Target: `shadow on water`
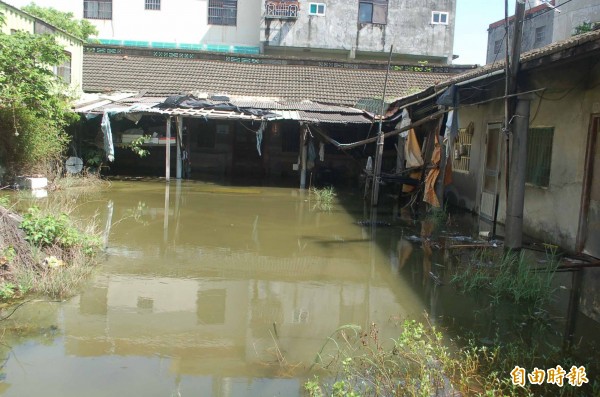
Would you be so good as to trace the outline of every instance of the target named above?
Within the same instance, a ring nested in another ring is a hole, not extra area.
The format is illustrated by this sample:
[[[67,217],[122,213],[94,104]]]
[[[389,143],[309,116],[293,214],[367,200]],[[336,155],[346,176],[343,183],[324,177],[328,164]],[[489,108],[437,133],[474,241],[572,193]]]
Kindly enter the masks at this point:
[[[380,325],[382,338],[396,337],[402,319],[419,318],[427,310],[433,322],[444,327],[450,336],[471,332],[485,344],[497,338],[546,338],[561,345],[566,327],[574,340],[587,339],[598,327],[581,316],[567,316],[574,310],[568,275],[557,282],[567,285],[545,318],[552,325],[540,328],[525,307],[512,304],[491,305],[489,296],[460,294],[449,283],[457,264],[455,255],[443,247],[443,241],[470,242],[478,235],[477,226],[469,214],[453,214],[451,226],[437,225],[431,220],[418,220],[410,211],[382,205],[375,211],[363,203],[361,192],[340,191],[332,209],[319,209],[310,194],[293,189],[258,186],[230,186],[214,183],[144,180],[114,181],[111,188],[78,205],[81,217],[97,213],[106,222],[106,260],[99,275],[76,297],[63,304],[32,303],[19,310],[6,328],[27,328],[47,339],[11,332],[4,334],[8,348],[0,391],[4,395],[86,396],[127,395],[185,396],[190,395],[239,396],[303,395],[302,386],[314,357],[332,331],[345,324]]]

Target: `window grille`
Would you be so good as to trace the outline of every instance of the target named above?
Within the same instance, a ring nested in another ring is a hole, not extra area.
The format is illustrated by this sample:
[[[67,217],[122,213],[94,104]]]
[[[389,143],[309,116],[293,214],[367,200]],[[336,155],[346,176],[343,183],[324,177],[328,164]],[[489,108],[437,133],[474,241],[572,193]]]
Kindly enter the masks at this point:
[[[237,22],[237,0],[209,0],[208,7],[208,24],[217,25],[236,26]]]
[[[535,30],[535,40],[534,45],[539,45],[543,43],[545,39],[545,26],[541,27],[537,27]]]
[[[160,10],[161,8],[161,0],[145,0],[145,9],[148,10]]]
[[[502,48],[502,46],[503,40],[496,40],[494,44],[494,54],[499,54]]]
[[[64,62],[60,65],[56,66],[55,73],[58,77],[62,78],[65,83],[70,84],[71,82],[71,55],[69,52],[65,52],[66,58]]]
[[[453,171],[461,173],[468,173],[470,169],[470,159],[471,145],[473,134],[473,128],[471,123],[468,128],[463,128],[459,129],[458,134],[457,140],[455,142],[454,146]]]
[[[544,128],[530,128],[528,133],[526,171],[526,183],[540,187],[549,187],[554,127],[546,127]]]
[[[387,24],[388,0],[367,0],[359,2],[359,9],[358,22],[360,23]]]
[[[84,0],[84,18],[89,19],[99,19],[112,20],[112,0]]]

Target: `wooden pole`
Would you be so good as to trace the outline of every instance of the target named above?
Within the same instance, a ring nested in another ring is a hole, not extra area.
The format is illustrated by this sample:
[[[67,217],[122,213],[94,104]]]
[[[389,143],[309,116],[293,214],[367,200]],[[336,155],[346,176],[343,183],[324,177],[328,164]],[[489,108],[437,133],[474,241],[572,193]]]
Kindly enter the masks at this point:
[[[166,126],[166,134],[165,157],[165,178],[168,183],[170,180],[170,151],[171,145],[170,147],[171,131],[171,119],[170,115],[167,119]]]
[[[383,154],[385,136],[382,131],[382,126],[385,107],[385,97],[386,93],[390,67],[393,50],[393,46],[391,44],[387,67],[382,96],[378,128],[375,162],[373,180],[372,201],[371,199],[372,206],[377,206],[378,204],[379,189],[381,176],[381,166]]]
[[[182,155],[181,150],[182,144],[182,140],[183,116],[177,116],[177,124],[176,147],[176,178],[181,180],[182,176]]]
[[[523,215],[526,171],[527,149],[527,138],[529,126],[530,106],[530,98],[519,98],[515,114],[515,126],[511,141],[511,161],[510,166],[511,184],[508,194],[506,214],[505,241],[506,248],[519,250],[522,246]]]
[[[301,165],[300,178],[300,189],[305,189],[306,185],[306,180],[307,158],[307,131],[306,126],[302,126],[300,130],[301,137],[300,138],[301,147],[300,148],[301,154],[300,158],[301,162],[300,167]]]

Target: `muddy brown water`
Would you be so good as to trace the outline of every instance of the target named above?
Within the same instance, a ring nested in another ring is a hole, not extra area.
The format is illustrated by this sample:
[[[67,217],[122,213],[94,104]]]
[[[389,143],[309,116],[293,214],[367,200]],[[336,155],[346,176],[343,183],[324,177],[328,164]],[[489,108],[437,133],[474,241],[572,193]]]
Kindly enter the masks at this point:
[[[464,325],[493,333],[512,331],[521,314],[509,306],[490,313],[479,298],[465,296],[446,286],[451,268],[442,255],[423,250],[414,237],[424,228],[407,214],[382,205],[376,228],[363,221],[373,216],[358,193],[342,192],[331,207],[319,206],[311,196],[292,188],[240,187],[194,182],[117,182],[80,200],[76,212],[80,217],[94,217],[105,231],[106,255],[100,269],[79,295],[63,302],[31,302],[18,309],[5,327],[0,393],[5,396],[303,396],[303,382],[312,375],[308,369],[330,334],[344,324],[356,324],[366,327],[376,322],[384,339],[396,336],[403,318],[420,318],[426,310],[434,323]],[[473,226],[467,220],[460,235],[469,235]]]

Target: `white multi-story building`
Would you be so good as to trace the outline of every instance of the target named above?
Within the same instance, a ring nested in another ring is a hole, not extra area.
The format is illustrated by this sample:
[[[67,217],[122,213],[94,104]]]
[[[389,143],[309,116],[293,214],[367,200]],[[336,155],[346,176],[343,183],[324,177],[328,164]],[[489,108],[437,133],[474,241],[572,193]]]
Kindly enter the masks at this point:
[[[36,4],[72,12],[75,16],[89,20],[99,29],[98,40],[103,44],[158,48],[173,48],[244,53],[368,59],[385,58],[392,47],[396,60],[450,63],[453,57],[453,46],[456,0],[274,0],[36,0]],[[8,0],[17,7],[28,4],[31,0]]]

